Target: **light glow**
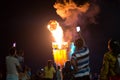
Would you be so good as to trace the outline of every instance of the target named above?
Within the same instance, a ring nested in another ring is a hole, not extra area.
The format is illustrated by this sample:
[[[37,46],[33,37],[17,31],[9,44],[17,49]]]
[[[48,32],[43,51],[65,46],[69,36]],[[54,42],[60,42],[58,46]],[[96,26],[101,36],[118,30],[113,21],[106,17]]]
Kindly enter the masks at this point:
[[[66,53],[67,53],[66,49],[55,49],[57,50],[53,49],[54,60],[57,66],[58,65],[62,65],[60,66],[65,65],[63,64],[67,61],[67,57]]]
[[[77,26],[76,29],[77,32],[80,32],[80,26]]]
[[[58,44],[58,48],[61,49],[62,44],[63,40],[63,31],[61,27],[57,21],[55,20],[50,20],[49,25],[48,23],[48,28],[52,34],[54,38],[56,43]]]
[[[58,65],[63,66],[64,64],[68,59],[67,53],[68,43],[66,42],[64,42],[63,36],[63,32],[62,28],[56,20],[50,20],[50,23],[49,21],[47,28],[48,26],[49,31],[51,32],[53,37],[54,37],[55,41],[52,42],[53,53],[54,59],[54,60],[57,66]]]
[[[13,47],[16,47],[16,43],[13,43]]]

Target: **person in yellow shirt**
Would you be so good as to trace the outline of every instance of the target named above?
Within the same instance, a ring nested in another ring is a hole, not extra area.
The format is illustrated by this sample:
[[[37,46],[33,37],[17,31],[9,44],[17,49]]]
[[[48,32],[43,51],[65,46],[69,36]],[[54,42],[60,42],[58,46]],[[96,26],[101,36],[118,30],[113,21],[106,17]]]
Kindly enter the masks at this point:
[[[55,72],[56,72],[54,67],[53,66],[52,60],[48,60],[48,62],[47,66],[44,67],[44,80],[53,80],[53,79]]]
[[[109,51],[104,54],[103,63],[100,74],[100,80],[120,80],[120,76],[118,76],[115,69],[116,67],[115,66],[117,58],[118,54],[119,56],[120,50],[120,45],[119,41],[111,39],[108,41],[108,49]]]

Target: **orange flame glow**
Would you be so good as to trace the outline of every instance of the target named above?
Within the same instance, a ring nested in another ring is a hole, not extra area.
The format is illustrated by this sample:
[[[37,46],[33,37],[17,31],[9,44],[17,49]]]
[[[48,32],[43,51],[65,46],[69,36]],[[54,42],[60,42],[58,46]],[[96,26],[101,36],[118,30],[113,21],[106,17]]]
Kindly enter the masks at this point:
[[[69,17],[73,15],[73,13],[75,14],[76,13],[82,13],[80,12],[85,13],[87,11],[90,5],[87,1],[84,5],[82,5],[76,6],[78,5],[74,2],[72,1],[74,0],[63,0],[64,3],[60,3],[60,0],[58,0],[54,5],[55,10],[56,8],[56,13],[64,19],[67,19],[65,18]],[[74,13],[75,12],[73,11],[77,11],[77,12]]]
[[[48,28],[49,30],[52,34],[55,40],[58,45],[58,48],[61,49],[63,40],[63,32],[62,28],[56,20],[50,20],[49,25],[48,23]]]

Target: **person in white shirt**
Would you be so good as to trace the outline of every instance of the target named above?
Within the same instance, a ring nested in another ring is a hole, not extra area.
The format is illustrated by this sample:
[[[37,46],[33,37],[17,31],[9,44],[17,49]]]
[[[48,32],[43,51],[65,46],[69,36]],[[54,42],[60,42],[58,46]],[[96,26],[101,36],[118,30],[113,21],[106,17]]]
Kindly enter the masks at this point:
[[[9,52],[9,56],[6,56],[6,63],[7,73],[6,80],[19,80],[19,78],[18,75],[19,77],[17,69],[21,69],[21,66],[18,60],[15,56],[16,55],[16,51],[15,47],[11,47],[13,48],[10,48]]]

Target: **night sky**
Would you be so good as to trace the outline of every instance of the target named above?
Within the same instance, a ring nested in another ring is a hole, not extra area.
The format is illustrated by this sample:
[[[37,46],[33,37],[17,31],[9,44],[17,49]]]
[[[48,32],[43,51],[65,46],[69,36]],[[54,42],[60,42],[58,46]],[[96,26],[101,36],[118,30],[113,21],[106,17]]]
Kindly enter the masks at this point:
[[[27,0],[29,1],[21,0],[12,0],[14,1],[8,0],[4,0],[4,2],[1,2],[1,13],[0,18],[1,16],[0,33],[1,37],[0,42],[0,65],[1,71],[5,71],[5,56],[8,55],[8,50],[12,45],[12,43],[16,42],[16,46],[18,50],[23,49],[25,52],[25,56],[24,54],[25,59],[25,63],[33,69],[33,72],[43,67],[46,63],[48,59],[53,59],[52,52],[52,47],[51,43],[52,41],[52,37],[50,33],[47,28],[47,25],[50,19],[55,19],[62,22],[62,18],[58,15],[57,15],[55,10],[53,6],[56,1],[54,0]],[[87,32],[83,32],[83,34],[86,39],[86,44],[87,42],[89,49],[90,47],[90,63],[91,71],[92,73],[96,72],[99,73],[101,67],[103,55],[107,50],[107,43],[108,39],[112,38],[119,39],[120,29],[120,1],[118,0],[96,0],[96,2],[98,6],[99,4],[100,10],[100,11],[96,18],[97,24],[91,24],[87,26],[86,31]],[[88,1],[86,0],[75,0],[76,4],[81,4],[85,1]],[[91,0],[91,1],[95,1],[95,0]]]

